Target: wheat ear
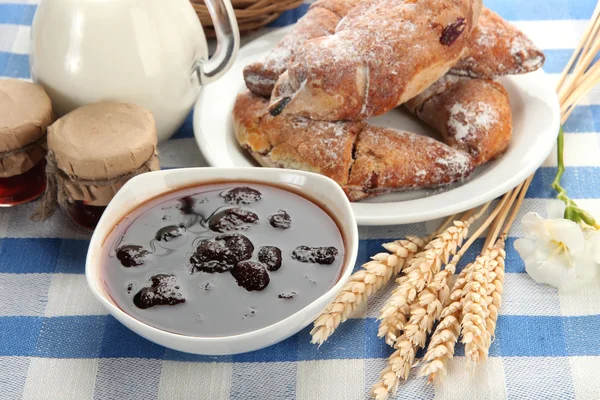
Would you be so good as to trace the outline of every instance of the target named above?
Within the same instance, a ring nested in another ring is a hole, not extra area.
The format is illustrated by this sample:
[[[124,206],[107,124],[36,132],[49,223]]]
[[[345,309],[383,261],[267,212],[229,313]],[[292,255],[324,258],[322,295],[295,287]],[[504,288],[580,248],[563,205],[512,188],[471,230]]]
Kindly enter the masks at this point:
[[[311,342],[320,345],[326,341],[334,332],[338,326],[352,316],[367,299],[383,287],[402,270],[408,261],[417,253],[423,249],[426,243],[427,238],[410,237],[382,245],[390,253],[380,253],[376,255],[359,270],[352,275],[347,283],[334,300],[317,318],[311,331],[312,338]]]
[[[422,252],[416,255],[408,264],[405,270],[406,275],[401,277],[397,281],[398,285],[380,312],[380,324],[378,332],[378,337],[385,337],[386,343],[393,346],[403,328],[410,313],[410,305],[414,302],[418,295],[433,279],[436,273],[440,270],[443,263],[447,263],[451,255],[454,255],[468,234],[468,230],[478,215],[460,221],[456,221],[427,245]]]
[[[441,309],[450,291],[449,282],[456,269],[456,264],[474,242],[494,220],[499,213],[509,204],[513,203],[515,196],[512,191],[505,195],[479,228],[457,253],[458,248],[468,233],[468,228],[485,213],[492,203],[487,203],[474,215],[474,209],[464,216],[462,221],[456,221],[454,227],[450,227],[447,231],[460,226],[465,228],[460,243],[455,245],[450,241],[451,246],[444,251],[445,240],[450,239],[449,235],[443,237],[444,232],[428,245],[422,253],[416,255],[406,269],[406,275],[398,279],[398,286],[382,309],[379,317],[381,321],[378,332],[378,337],[385,337],[386,343],[393,346],[401,332],[406,330],[411,314],[415,314],[411,325],[418,324],[419,331],[414,334],[419,337],[412,341],[416,344],[424,341],[418,338],[424,338],[431,330],[433,324],[439,316]],[[410,308],[417,297],[432,280],[435,284],[428,288],[419,300],[420,305],[415,308]],[[442,263],[447,264],[443,271],[439,271]],[[448,258],[453,255],[452,261],[448,265]],[[418,328],[411,326],[410,330]]]
[[[487,289],[489,280],[489,266],[490,258],[489,253],[478,257],[469,270],[466,277],[467,282],[463,290],[461,327],[462,337],[462,341],[465,345],[465,354],[468,361],[475,363],[486,359],[491,341],[491,336],[488,331],[486,322],[489,317]]]
[[[449,283],[456,269],[456,264],[466,249],[464,247],[457,253],[458,244],[448,247],[444,253],[444,245],[430,246],[431,242],[420,255],[415,256],[412,263],[407,268],[408,276],[398,279],[406,285],[413,284],[407,291],[408,295],[401,294],[402,303],[396,318],[402,323],[392,327],[405,332],[397,338],[388,333],[386,339],[396,339],[394,345],[396,351],[389,357],[387,366],[381,373],[379,381],[374,384],[371,395],[377,399],[386,399],[390,393],[395,392],[399,384],[399,378],[407,379],[418,349],[425,345],[427,334],[431,332],[433,325],[442,314],[446,318],[446,324],[450,323],[456,306],[444,315],[442,308],[449,298],[453,299],[450,294]],[[467,228],[485,212],[491,203],[487,203],[475,216],[470,213],[454,226],[449,228],[463,227]],[[501,202],[475,234],[480,235],[492,221],[508,199],[507,194]],[[443,271],[439,270],[442,262],[447,263],[451,254],[455,254],[451,263],[447,264]],[[438,241],[442,243],[450,238],[442,234],[431,243]],[[430,274],[435,274],[429,281],[425,282]],[[394,304],[388,301],[391,307],[396,307],[399,303]],[[456,299],[460,299],[462,292],[458,292]],[[418,257],[422,257],[419,264],[415,261]],[[467,243],[472,243],[475,239],[471,238]],[[454,238],[458,242],[464,241],[464,235],[460,241]],[[402,290],[402,285],[396,291]]]
[[[441,316],[442,320],[436,329],[437,337],[432,338],[429,345],[429,360],[426,354],[425,362],[429,364],[431,370],[425,374],[430,376],[430,380],[434,379],[437,371],[444,368],[444,361],[434,359],[447,356],[451,358],[454,352],[454,347],[460,333],[460,313],[463,308],[463,291],[469,282],[469,275],[475,267],[471,264],[462,271],[450,293],[450,281],[456,270],[456,265],[459,255],[441,271],[436,274],[433,281],[418,295],[418,299],[411,307],[410,318],[404,327],[404,333],[396,344],[398,348],[410,349],[401,353],[402,359],[394,360],[393,364],[399,369],[391,369],[398,372],[397,376],[406,378],[413,362],[418,349],[425,346],[428,335],[431,331],[435,323]],[[446,308],[442,308],[447,302],[451,302]]]
[[[463,290],[468,281],[466,276],[473,269],[473,264],[469,264],[459,275],[451,291],[449,289],[449,282],[456,269],[457,263],[475,241],[496,218],[516,197],[512,192],[505,194],[499,203],[480,227],[462,247],[445,269],[436,275],[434,282],[439,282],[439,286],[428,288],[432,294],[437,290],[437,297],[442,303],[450,302],[440,313],[441,321],[431,338],[427,352],[424,358],[424,364],[420,372],[421,376],[428,375],[430,383],[439,375],[444,373],[447,360],[453,357],[455,345],[460,334],[460,326]],[[436,309],[428,308],[427,310],[436,311]]]
[[[480,255],[459,277],[456,283],[457,289],[462,287],[461,311],[459,332],[462,333],[462,341],[465,345],[466,358],[474,364],[487,358],[493,332],[488,332],[488,319],[494,319],[490,322],[494,327],[498,314],[499,303],[494,304],[493,298],[496,290],[502,291],[502,283],[496,280],[497,274],[495,267],[502,265],[501,279],[503,279],[503,263],[500,259],[503,253],[498,248],[491,251],[486,243]],[[476,233],[476,235],[481,234],[487,225],[493,222],[492,227],[492,236],[487,239],[492,240],[498,233],[509,211],[523,187],[520,186],[505,194],[500,202],[488,219]],[[489,311],[488,304],[495,310],[493,316]],[[457,256],[464,254],[464,247]],[[474,239],[473,236],[467,244],[471,244]],[[430,380],[436,376],[430,376]]]
[[[487,288],[487,301],[489,314],[486,320],[486,328],[490,336],[493,337],[495,333],[496,324],[498,319],[499,311],[501,305],[504,280],[504,272],[506,255],[505,248],[505,237],[503,236],[497,240],[489,255],[490,260],[488,266],[488,270],[489,278]],[[489,345],[485,352],[489,351]]]
[[[373,392],[381,392],[382,387],[389,391],[393,391],[394,387],[386,386],[386,381],[390,380],[385,376],[390,372],[394,373],[398,382],[400,378],[407,379],[419,348],[424,347],[427,339],[427,334],[431,332],[433,325],[439,318],[444,304],[449,297],[448,280],[452,278],[454,271],[453,264],[447,264],[451,267],[438,272],[430,283],[418,295],[416,300],[410,307],[410,316],[404,327],[404,332],[397,340],[395,344],[396,351],[388,361],[388,368],[382,372],[381,379],[374,387]]]
[[[379,381],[375,383],[371,391],[371,396],[378,400],[384,400],[388,398],[390,393],[395,393],[398,387],[401,378],[407,379],[418,349],[424,346],[426,338],[426,332],[430,332],[433,324],[441,314],[442,320],[436,329],[425,358],[430,357],[429,365],[431,370],[426,373],[432,380],[439,370],[443,369],[444,364],[443,357],[451,358],[454,352],[454,346],[458,338],[460,327],[459,318],[462,305],[461,301],[464,286],[467,281],[465,275],[461,281],[460,276],[448,297],[451,302],[449,306],[441,309],[442,302],[430,291],[424,291],[418,302],[413,305],[409,322],[405,325],[405,333],[399,337],[395,345],[396,351],[389,357],[387,367],[381,372]],[[446,282],[433,282],[428,288],[445,286]],[[429,320],[428,314],[436,316]],[[429,305],[422,305],[426,301],[430,301]],[[441,345],[445,345],[445,349],[437,348]],[[462,273],[466,275],[468,267]],[[441,369],[437,365],[441,363]],[[443,350],[444,354],[440,354]]]
[[[382,310],[381,315],[382,320],[379,331],[379,336],[386,336],[386,342],[397,348],[389,358],[387,367],[381,372],[379,381],[374,384],[371,394],[375,399],[384,400],[397,390],[400,378],[407,379],[419,346],[414,344],[413,341],[424,342],[424,338],[417,339],[419,330],[411,328],[416,324],[417,314],[423,316],[416,307],[410,307],[414,300],[418,298],[418,303],[428,301],[432,304],[435,300],[427,296],[423,297],[417,297],[421,291],[430,283],[434,276],[440,269],[443,262],[448,262],[450,255],[454,254],[468,233],[468,228],[474,221],[474,217],[470,217],[465,221],[455,221],[454,225],[448,228],[427,245],[424,251],[416,256],[407,267],[407,275],[398,280],[399,285]],[[411,316],[410,323],[410,334],[405,330],[407,316]],[[425,321],[421,318],[420,322],[429,326],[429,322]],[[403,330],[406,332],[397,338],[398,333]]]
[[[355,313],[368,298],[383,288],[391,279],[399,274],[416,253],[420,252],[437,234],[447,228],[450,223],[455,219],[457,215],[452,215],[447,218],[433,234],[425,238],[411,237],[382,245],[389,253],[380,253],[372,257],[370,262],[364,264],[361,269],[352,275],[347,283],[334,300],[317,318],[311,331],[311,343],[320,345],[326,341],[333,333],[337,327]]]
[[[416,354],[416,348],[407,340],[405,340],[405,335],[401,335],[398,339],[394,353],[389,357],[387,365],[381,373],[379,381],[374,384],[371,390],[371,396],[377,400],[384,400],[388,399],[389,395],[396,392],[400,382],[399,378],[407,379],[410,371],[411,366]]]
[[[459,275],[452,288],[452,291],[449,297],[449,304],[445,306],[441,313],[441,320],[432,336],[426,353],[423,360],[424,364],[420,372],[420,376],[429,376],[429,382],[433,382],[438,375],[445,373],[447,361],[453,357],[455,346],[458,340],[460,333],[460,322],[462,307],[461,301],[464,287],[466,283],[466,277],[472,265],[470,263]]]

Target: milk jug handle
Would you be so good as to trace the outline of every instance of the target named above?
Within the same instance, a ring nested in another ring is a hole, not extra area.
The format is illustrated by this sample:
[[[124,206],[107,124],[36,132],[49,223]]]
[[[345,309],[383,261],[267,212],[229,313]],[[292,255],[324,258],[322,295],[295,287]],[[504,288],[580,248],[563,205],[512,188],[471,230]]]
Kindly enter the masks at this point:
[[[200,60],[196,66],[196,72],[201,84],[207,84],[217,79],[229,69],[239,48],[240,42],[239,31],[233,8],[231,4],[230,0],[204,0],[213,22],[217,40],[217,47],[215,53],[208,61]]]

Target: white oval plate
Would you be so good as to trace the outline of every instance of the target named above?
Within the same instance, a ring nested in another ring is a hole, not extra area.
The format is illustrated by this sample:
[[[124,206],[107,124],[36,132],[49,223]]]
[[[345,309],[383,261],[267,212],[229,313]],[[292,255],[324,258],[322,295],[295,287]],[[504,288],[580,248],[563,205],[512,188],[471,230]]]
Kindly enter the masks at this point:
[[[550,81],[542,70],[525,75],[504,77],[499,80],[509,93],[513,117],[514,132],[511,144],[508,150],[501,158],[478,168],[467,180],[435,190],[419,190],[389,194],[352,204],[358,225],[388,225],[421,222],[455,214],[483,204],[509,191],[530,176],[543,162],[551,151],[559,130],[560,114],[557,96]],[[230,70],[216,82],[204,87],[196,104],[193,124],[196,140],[209,165],[217,167],[245,167],[258,165],[238,144],[234,134],[231,113],[237,94],[245,89],[242,70],[245,66],[257,60],[277,44],[290,27],[286,27],[262,36],[242,48]],[[371,123],[435,137],[436,133],[398,107],[384,115],[369,119]]]

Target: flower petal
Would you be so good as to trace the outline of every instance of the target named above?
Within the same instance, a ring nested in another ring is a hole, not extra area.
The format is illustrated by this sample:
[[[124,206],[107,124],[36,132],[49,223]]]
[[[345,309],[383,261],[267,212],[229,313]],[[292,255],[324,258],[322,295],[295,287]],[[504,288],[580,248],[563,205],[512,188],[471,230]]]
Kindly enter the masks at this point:
[[[571,253],[576,255],[584,251],[585,247],[585,239],[580,225],[572,221],[565,219],[554,219],[552,220],[546,220],[545,225],[546,229],[549,234],[551,239],[557,242],[562,243],[568,248]]]
[[[534,212],[529,212],[525,214],[521,221],[523,231],[526,237],[530,237],[534,239],[539,239],[546,238],[549,236],[544,225],[544,221],[542,217],[538,214]]]
[[[534,262],[526,263],[526,271],[536,282],[544,283],[557,288],[568,287],[574,284],[577,280],[577,274],[576,269],[567,267],[564,263],[549,261],[544,263]]]
[[[600,261],[600,232],[595,235],[586,235],[579,224],[566,219],[549,219],[545,220],[536,213],[528,213],[522,218],[523,231],[527,237],[519,239],[515,242],[514,246],[524,262],[527,273],[536,281],[560,288],[574,287],[578,279],[591,279],[600,275],[600,265],[596,261]]]
[[[514,243],[514,247],[517,251],[523,260],[535,254],[536,250],[535,243],[531,240],[527,238],[518,238]]]

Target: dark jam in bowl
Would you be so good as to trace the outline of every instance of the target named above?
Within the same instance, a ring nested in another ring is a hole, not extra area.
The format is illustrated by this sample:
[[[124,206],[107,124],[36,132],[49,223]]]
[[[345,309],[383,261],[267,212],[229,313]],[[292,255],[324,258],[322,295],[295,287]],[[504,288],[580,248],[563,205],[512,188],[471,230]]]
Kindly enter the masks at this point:
[[[101,265],[101,276],[106,289],[118,307],[136,319],[160,329],[184,335],[217,337],[245,333],[269,326],[297,312],[324,294],[336,283],[344,264],[345,252],[343,238],[335,221],[318,205],[302,196],[275,186],[240,182],[210,184],[178,190],[153,199],[132,212],[117,225],[104,244]]]

